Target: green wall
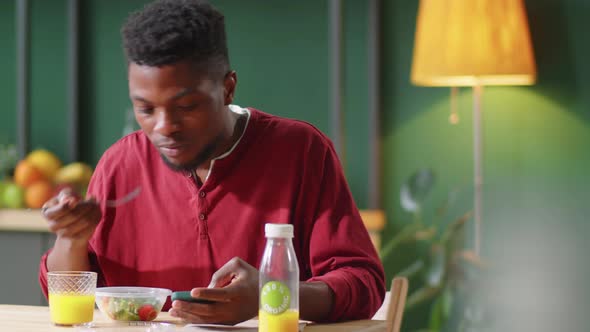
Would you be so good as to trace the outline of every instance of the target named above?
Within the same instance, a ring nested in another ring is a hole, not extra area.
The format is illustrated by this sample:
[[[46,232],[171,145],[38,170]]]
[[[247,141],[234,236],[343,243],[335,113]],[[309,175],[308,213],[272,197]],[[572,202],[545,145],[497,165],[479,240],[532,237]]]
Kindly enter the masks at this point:
[[[526,0],[539,76],[537,84],[529,87],[484,87],[483,104],[484,122],[484,254],[494,257],[498,254],[502,236],[529,232],[553,225],[565,234],[575,252],[583,252],[585,237],[590,231],[586,218],[590,211],[586,203],[590,184],[590,130],[589,125],[590,93],[590,44],[588,40],[590,5],[587,0]],[[418,0],[384,0],[382,11],[382,106],[381,111],[382,151],[382,203],[389,221],[383,237],[390,238],[410,217],[400,209],[398,192],[403,181],[418,168],[432,167],[437,175],[436,189],[427,202],[425,218],[429,219],[450,190],[457,190],[456,202],[448,219],[472,208],[472,158],[471,91],[462,88],[458,101],[461,122],[457,125],[449,125],[449,89],[411,86],[409,79]],[[329,17],[327,1],[252,0],[246,1],[218,0],[213,2],[226,13],[232,65],[238,72],[237,104],[256,107],[270,113],[307,120],[329,135]],[[80,91],[81,159],[94,164],[106,148],[121,136],[129,103],[119,28],[127,14],[147,1],[141,0],[81,0],[81,46]],[[66,0],[33,0],[31,10],[31,145],[51,148],[65,159],[67,154],[66,83]],[[365,1],[346,0],[344,10],[344,72],[345,151],[342,157],[348,180],[360,208],[367,207],[367,143],[367,5]],[[16,140],[14,1],[0,1],[0,24],[4,45],[0,52],[0,93],[3,102],[0,115],[0,144]],[[408,262],[408,256],[400,251],[384,262],[389,279]],[[426,316],[415,315],[407,321],[410,326]],[[550,239],[540,238],[540,243],[551,243]],[[575,256],[572,261],[584,260]]]
[[[66,161],[67,155],[68,136],[67,131],[69,125],[67,103],[67,87],[68,67],[66,34],[68,29],[67,20],[66,0],[32,0],[30,4],[30,85],[30,124],[29,147],[33,149],[42,147],[56,152],[59,158]]]
[[[328,11],[327,2],[310,0],[294,2],[288,0],[239,2],[228,0],[212,1],[226,15],[231,62],[238,73],[238,88],[235,102],[243,106],[252,106],[270,113],[309,121],[330,135],[329,114],[329,60]],[[147,0],[88,0],[80,2],[80,159],[95,165],[104,150],[122,136],[130,104],[128,98],[125,66],[119,31],[121,25],[127,15],[145,4]],[[67,9],[65,0],[46,1],[31,0],[31,56],[30,67],[31,107],[30,134],[31,148],[44,147],[56,152],[63,160],[68,161],[67,120]],[[346,0],[343,14],[345,23],[344,61],[345,79],[343,85],[346,139],[346,147],[342,157],[354,195],[360,205],[365,205],[366,195],[367,121],[364,110],[367,104],[366,77],[366,4],[358,1]],[[16,137],[14,50],[14,2],[5,1],[0,16],[2,27],[9,39],[9,52],[2,52],[0,64],[12,76],[5,75],[0,82],[8,103],[2,116],[0,143],[15,143]]]
[[[0,109],[0,144],[12,143],[16,143],[16,114],[14,110],[16,109],[16,68],[15,63],[16,59],[15,30],[15,16],[14,18],[15,5],[15,1],[0,1],[0,33],[2,34],[4,44],[0,48],[0,94],[2,102]]]
[[[127,112],[131,107],[128,97],[125,65],[119,31],[126,16],[132,11],[140,8],[145,1],[87,0],[80,2],[80,30],[81,38],[80,59],[81,63],[80,70],[80,99],[81,158],[85,161],[95,164],[106,149],[123,135]]]

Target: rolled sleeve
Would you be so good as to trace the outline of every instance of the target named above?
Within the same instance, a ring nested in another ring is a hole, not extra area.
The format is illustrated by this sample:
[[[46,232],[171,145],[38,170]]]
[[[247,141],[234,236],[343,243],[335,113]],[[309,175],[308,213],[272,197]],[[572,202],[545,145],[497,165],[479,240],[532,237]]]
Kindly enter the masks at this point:
[[[48,299],[48,287],[47,276],[48,272],[47,263],[48,256],[52,250],[50,249],[41,257],[39,267],[39,273],[38,275],[40,287],[46,299]],[[97,272],[98,276],[97,281],[97,287],[106,286],[106,282],[100,270],[96,254],[89,245],[88,254],[91,271]]]
[[[47,266],[47,258],[50,252],[50,250],[49,250],[42,256],[40,261],[39,268],[39,281],[41,289],[46,299],[48,298],[48,294],[47,275],[48,271]]]
[[[363,319],[370,319],[383,303],[385,292],[378,287],[383,283],[377,282],[374,281],[381,278],[376,278],[363,270],[356,270],[353,268],[343,268],[320,276],[311,278],[307,281],[320,281],[326,283],[332,290],[334,294],[334,300],[332,309],[325,321],[337,321]]]

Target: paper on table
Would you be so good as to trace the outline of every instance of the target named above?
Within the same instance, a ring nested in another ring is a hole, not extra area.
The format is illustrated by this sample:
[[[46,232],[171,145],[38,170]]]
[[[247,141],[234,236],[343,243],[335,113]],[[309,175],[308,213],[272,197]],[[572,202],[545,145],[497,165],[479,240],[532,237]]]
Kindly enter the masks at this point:
[[[225,331],[236,331],[253,332],[258,331],[258,320],[250,320],[239,324],[232,326],[212,324],[189,324],[184,327],[183,330],[196,331],[216,331],[220,332]],[[303,331],[306,324],[305,322],[299,322],[299,332]]]
[[[127,330],[126,327],[133,327],[133,331],[142,332],[173,332],[177,331],[175,324],[160,322],[130,321],[132,322],[94,322],[87,326],[82,326],[76,327],[76,332],[94,332],[98,331],[103,332],[120,332],[122,329]]]

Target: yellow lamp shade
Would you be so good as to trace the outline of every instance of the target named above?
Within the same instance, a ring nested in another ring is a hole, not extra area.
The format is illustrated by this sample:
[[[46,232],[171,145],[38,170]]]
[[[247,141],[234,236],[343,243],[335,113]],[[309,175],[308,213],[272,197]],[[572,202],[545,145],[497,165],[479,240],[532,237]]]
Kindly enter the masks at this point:
[[[536,69],[524,5],[522,0],[420,0],[417,23],[411,75],[411,80],[415,85],[431,86],[517,85],[534,84],[536,77]]]

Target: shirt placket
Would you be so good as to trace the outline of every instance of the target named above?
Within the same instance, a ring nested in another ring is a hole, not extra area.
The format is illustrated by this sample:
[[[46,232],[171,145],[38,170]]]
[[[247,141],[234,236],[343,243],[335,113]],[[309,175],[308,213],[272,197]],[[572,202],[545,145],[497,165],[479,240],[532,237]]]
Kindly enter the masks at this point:
[[[193,218],[198,236],[199,239],[208,239],[208,224],[207,226],[208,218],[209,206],[207,197],[208,193],[207,191],[203,189],[203,185],[199,185],[197,181],[197,177],[195,172],[191,172],[187,174],[187,178],[190,182],[189,185],[189,189],[191,193],[191,197],[190,204],[194,209],[195,214]]]
[[[208,194],[202,187],[198,190],[197,197],[197,205],[199,229],[199,237],[202,239],[208,239],[208,222],[209,206],[207,198]]]

